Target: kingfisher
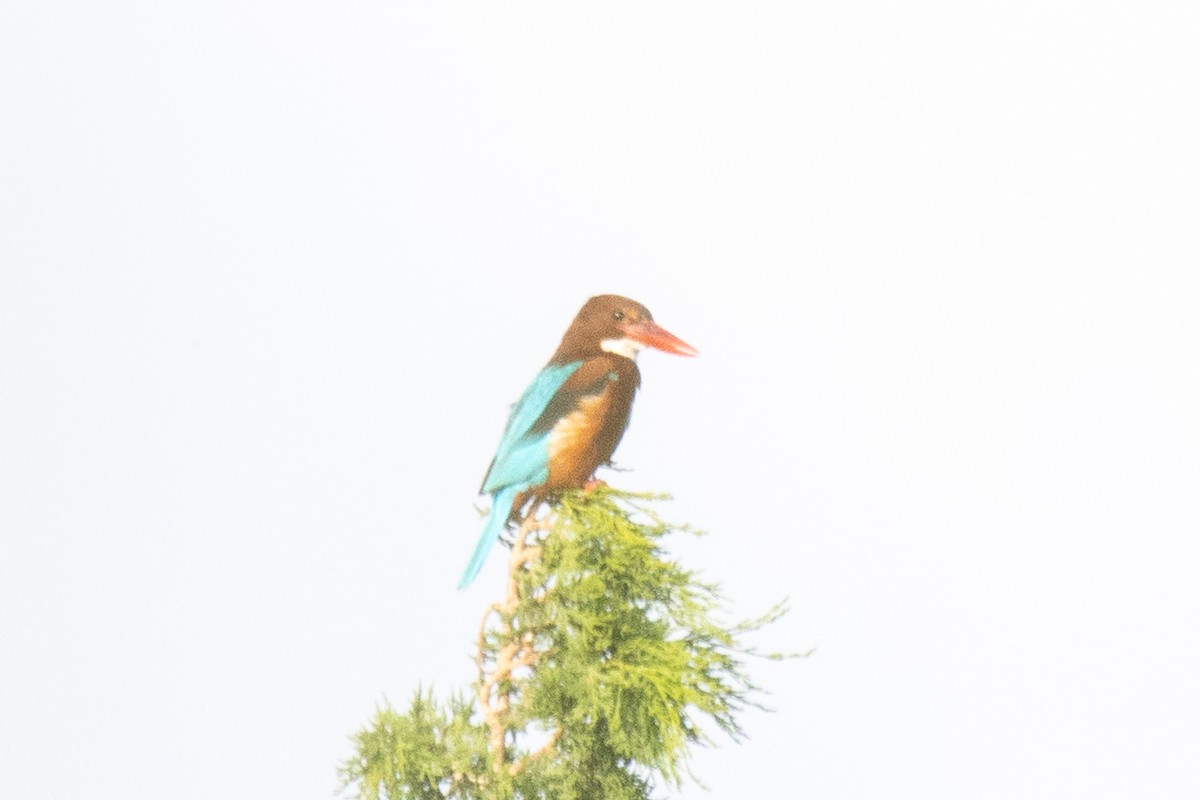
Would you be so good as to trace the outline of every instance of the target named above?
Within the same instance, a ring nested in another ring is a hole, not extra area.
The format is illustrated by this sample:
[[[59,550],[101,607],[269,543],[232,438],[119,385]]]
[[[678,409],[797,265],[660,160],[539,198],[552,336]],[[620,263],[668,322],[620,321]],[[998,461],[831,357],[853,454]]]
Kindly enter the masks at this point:
[[[699,351],[655,323],[648,309],[636,301],[617,295],[598,295],[588,300],[577,314],[552,357],[513,406],[498,447],[481,485],[480,494],[492,495],[492,508],[458,588],[463,589],[476,577],[501,532],[530,499],[541,500],[559,491],[590,486],[597,469],[609,462],[627,426],[640,375],[635,358],[646,347],[677,355],[696,356]]]

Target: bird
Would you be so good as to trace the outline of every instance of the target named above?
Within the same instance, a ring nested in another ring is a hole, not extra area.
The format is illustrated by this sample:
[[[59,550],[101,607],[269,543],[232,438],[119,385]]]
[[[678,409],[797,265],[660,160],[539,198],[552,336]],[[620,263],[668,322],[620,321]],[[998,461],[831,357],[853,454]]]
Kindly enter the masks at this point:
[[[599,466],[608,464],[628,425],[633,399],[641,380],[635,359],[646,347],[681,356],[699,356],[698,350],[656,324],[646,306],[623,296],[608,294],[589,298],[568,327],[556,351],[513,406],[494,457],[484,477],[479,494],[492,496],[492,505],[483,530],[457,588],[464,589],[476,578],[500,534],[531,498],[544,499],[559,491],[589,486]]]

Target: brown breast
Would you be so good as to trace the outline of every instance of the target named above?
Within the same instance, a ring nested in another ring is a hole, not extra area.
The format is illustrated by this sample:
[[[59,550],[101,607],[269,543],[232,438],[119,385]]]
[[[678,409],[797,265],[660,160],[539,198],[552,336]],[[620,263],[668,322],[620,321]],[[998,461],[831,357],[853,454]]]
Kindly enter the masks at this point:
[[[602,391],[580,397],[574,409],[555,424],[549,442],[549,477],[545,485],[546,489],[578,488],[591,478],[598,467],[610,460],[627,426],[633,397],[640,377],[632,361],[618,357],[604,358],[607,380]]]

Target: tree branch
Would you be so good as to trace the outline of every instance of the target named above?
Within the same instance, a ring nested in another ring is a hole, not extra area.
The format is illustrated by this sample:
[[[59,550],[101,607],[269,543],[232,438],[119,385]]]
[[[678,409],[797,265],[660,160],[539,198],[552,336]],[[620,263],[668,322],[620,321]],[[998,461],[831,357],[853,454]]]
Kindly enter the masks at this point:
[[[552,750],[563,734],[563,730],[561,726],[555,728],[547,742],[524,758],[516,760],[509,768],[509,774],[514,777],[521,772],[529,763],[541,757]]]
[[[498,773],[503,770],[507,757],[506,738],[511,707],[519,688],[512,674],[517,669],[534,667],[539,656],[534,648],[532,632],[514,631],[513,618],[521,602],[519,574],[522,570],[541,557],[541,546],[530,543],[531,537],[547,528],[545,519],[537,517],[535,506],[527,513],[515,534],[508,563],[504,600],[489,606],[482,617],[479,628],[476,659],[479,677],[477,695],[484,721],[489,730],[489,752],[492,757],[492,769]],[[494,653],[490,653],[487,641],[488,627],[494,615],[498,618],[498,642]]]

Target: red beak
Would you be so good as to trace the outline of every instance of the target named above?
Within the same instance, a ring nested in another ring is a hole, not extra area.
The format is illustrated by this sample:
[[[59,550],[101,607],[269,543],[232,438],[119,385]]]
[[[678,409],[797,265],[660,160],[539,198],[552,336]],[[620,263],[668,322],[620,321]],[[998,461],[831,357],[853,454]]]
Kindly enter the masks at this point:
[[[686,356],[696,356],[700,353],[693,347],[650,320],[646,320],[625,326],[626,336],[644,345],[667,353]]]

